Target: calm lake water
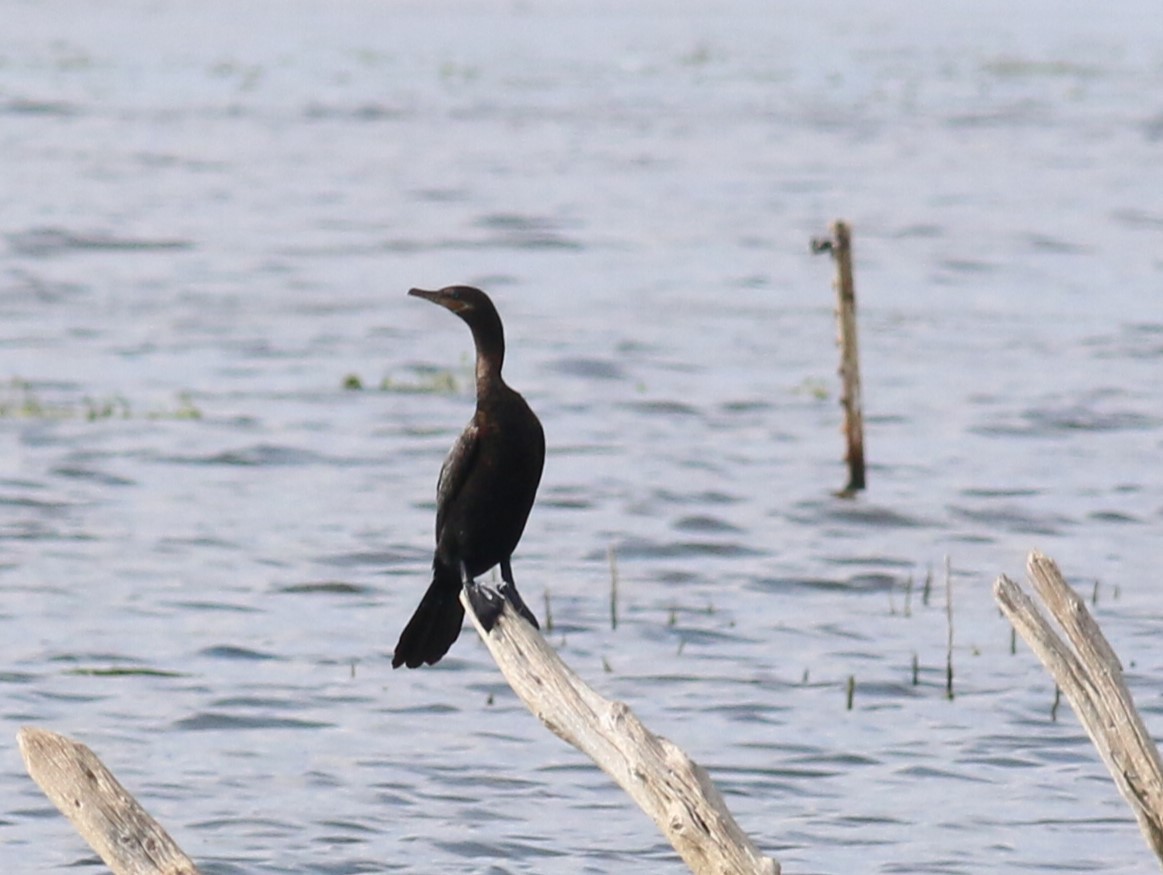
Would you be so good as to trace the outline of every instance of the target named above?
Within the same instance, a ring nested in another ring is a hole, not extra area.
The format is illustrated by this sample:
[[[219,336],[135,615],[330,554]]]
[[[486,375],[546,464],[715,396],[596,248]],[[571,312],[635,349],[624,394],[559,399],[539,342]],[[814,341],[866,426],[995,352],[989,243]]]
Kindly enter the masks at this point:
[[[508,376],[542,417],[550,448],[540,498],[514,563],[518,581],[568,663],[708,767],[744,829],[790,873],[1149,872],[1155,867],[1129,811],[1067,707],[1052,721],[1053,683],[994,608],[989,588],[999,572],[1020,578],[1028,549],[1044,549],[1090,594],[1152,730],[1163,731],[1160,565],[1163,513],[1163,21],[1156,1],[1000,3],[524,2],[394,3],[2,0],[0,37],[0,871],[94,873],[103,869],[25,775],[14,740],[24,723],[60,730],[89,743],[209,873],[646,873],[683,871],[669,847],[616,786],[524,711],[471,631],[435,670],[391,671],[391,646],[428,581],[436,471],[472,407],[470,334],[448,314],[404,295],[408,287],[473,282],[493,293],[509,330]],[[853,502],[832,496],[844,484],[830,262],[808,247],[839,216],[854,225],[870,489]],[[944,698],[946,556],[953,572],[956,698]],[[615,551],[621,600],[617,629],[609,624],[609,550]]]

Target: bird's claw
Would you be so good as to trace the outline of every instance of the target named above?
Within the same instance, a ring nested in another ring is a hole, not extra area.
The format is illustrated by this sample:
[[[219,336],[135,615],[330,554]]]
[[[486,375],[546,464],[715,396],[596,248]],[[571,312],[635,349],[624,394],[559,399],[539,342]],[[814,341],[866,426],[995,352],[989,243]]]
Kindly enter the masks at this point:
[[[535,630],[540,628],[538,621],[523,601],[514,587],[503,584],[497,589],[480,583],[474,580],[470,580],[463,585],[474,612],[486,632],[491,632],[504,611],[505,601],[509,602],[512,609],[532,625]]]
[[[472,580],[466,582],[464,588],[473,611],[486,632],[491,632],[504,610],[505,599],[497,590]]]
[[[532,625],[534,629],[540,629],[539,623],[534,615],[524,602],[517,590],[515,586],[506,582],[501,584],[500,589],[500,593],[513,607],[522,617]]]

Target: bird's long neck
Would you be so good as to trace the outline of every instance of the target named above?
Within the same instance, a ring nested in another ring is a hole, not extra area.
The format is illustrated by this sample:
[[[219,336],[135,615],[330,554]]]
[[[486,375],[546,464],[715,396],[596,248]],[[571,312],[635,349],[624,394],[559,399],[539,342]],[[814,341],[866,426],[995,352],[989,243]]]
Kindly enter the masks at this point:
[[[476,351],[476,363],[475,368],[476,388],[478,400],[489,395],[505,385],[501,375],[505,351],[503,331],[499,318],[473,325],[472,330]]]

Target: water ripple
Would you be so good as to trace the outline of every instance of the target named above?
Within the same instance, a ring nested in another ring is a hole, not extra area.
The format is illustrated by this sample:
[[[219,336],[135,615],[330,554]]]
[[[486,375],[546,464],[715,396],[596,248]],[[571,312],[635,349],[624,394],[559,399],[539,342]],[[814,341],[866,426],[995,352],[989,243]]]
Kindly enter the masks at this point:
[[[660,541],[643,538],[626,538],[618,542],[617,551],[619,558],[633,559],[688,558],[703,556],[736,557],[763,555],[762,551],[737,542],[730,543],[697,541]],[[596,561],[606,556],[605,551],[589,553],[589,559]]]
[[[10,98],[0,102],[0,114],[43,116],[58,117],[64,118],[78,115],[81,110],[79,105],[65,101],[49,100],[38,100],[26,98]]]
[[[338,595],[366,595],[376,591],[370,587],[342,581],[321,581],[317,582],[284,585],[276,588],[277,592],[288,594],[315,594]]]
[[[244,716],[211,711],[198,713],[176,721],[171,725],[175,729],[185,731],[246,730],[256,729],[261,730],[273,729],[314,730],[328,727],[334,724],[327,722],[294,718],[261,716]]]
[[[700,514],[683,517],[672,524],[676,530],[709,534],[742,534],[744,530],[718,517]]]
[[[13,251],[22,255],[42,257],[53,256],[79,251],[118,252],[166,251],[192,249],[194,244],[187,240],[120,237],[106,232],[80,232],[48,227],[7,234],[7,238]]]
[[[614,361],[601,359],[575,357],[558,359],[550,363],[550,367],[556,372],[570,376],[586,379],[617,380],[626,380],[626,374],[621,365]]]
[[[320,453],[302,448],[266,443],[261,443],[239,449],[221,451],[203,456],[164,456],[157,459],[158,462],[172,464],[250,467],[314,465],[323,463],[327,458]]]
[[[275,655],[248,648],[231,645],[219,645],[199,650],[200,655],[215,659],[250,661],[259,661],[276,660],[280,658]]]
[[[975,433],[999,437],[1033,437],[1056,436],[1078,432],[1095,433],[1154,430],[1163,424],[1163,420],[1156,414],[1128,408],[1102,409],[1093,403],[1073,402],[1064,405],[1035,407],[1013,414],[997,416],[990,423],[972,428]]]

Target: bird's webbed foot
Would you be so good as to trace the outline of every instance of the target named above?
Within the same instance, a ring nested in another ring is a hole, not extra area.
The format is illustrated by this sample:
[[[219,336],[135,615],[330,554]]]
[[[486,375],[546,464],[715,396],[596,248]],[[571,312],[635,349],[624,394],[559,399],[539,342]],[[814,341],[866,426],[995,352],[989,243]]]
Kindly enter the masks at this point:
[[[536,629],[540,629],[539,623],[533,613],[524,602],[517,590],[509,558],[504,558],[500,564],[503,583],[500,588],[500,592],[527,621]]]
[[[477,582],[469,575],[465,565],[461,562],[461,572],[462,584],[476,615],[487,632],[491,632],[504,609],[504,602],[508,601],[513,608],[536,629],[540,628],[538,622],[517,591],[512,579],[512,573],[507,562],[502,565],[503,583],[496,589]]]
[[[464,583],[464,589],[474,612],[486,632],[491,632],[504,609],[505,599],[497,589],[478,583],[470,578]]]
[[[536,629],[540,629],[539,623],[534,615],[524,602],[515,586],[508,582],[503,582],[499,588],[499,592],[504,599],[508,600],[517,612]]]

